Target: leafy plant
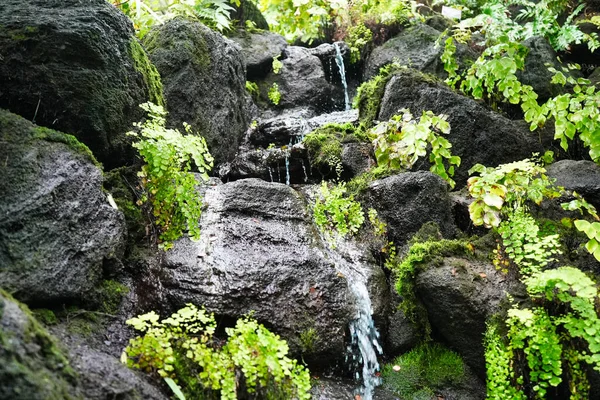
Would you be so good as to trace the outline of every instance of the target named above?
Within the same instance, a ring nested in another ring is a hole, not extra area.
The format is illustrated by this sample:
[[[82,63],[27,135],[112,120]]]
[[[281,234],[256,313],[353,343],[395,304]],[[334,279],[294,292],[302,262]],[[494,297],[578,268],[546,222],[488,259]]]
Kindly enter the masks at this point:
[[[139,37],[143,37],[155,25],[159,25],[176,16],[180,15],[199,20],[208,26],[215,29],[222,31],[230,28],[230,20],[229,15],[233,8],[228,0],[118,0],[108,0],[114,5],[126,14],[132,21]],[[231,3],[240,6],[240,0],[232,0]]]
[[[277,75],[278,74],[280,73],[282,66],[283,68],[283,64],[279,59],[279,55],[273,57],[272,66],[273,73]]]
[[[191,238],[198,239],[200,235],[200,229],[198,223],[202,209],[201,198],[195,188],[198,182],[190,171],[193,162],[204,180],[208,180],[207,172],[212,168],[213,159],[209,152],[204,138],[194,135],[189,125],[184,125],[188,135],[184,136],[177,129],[166,129],[165,124],[166,113],[161,106],[146,103],[139,106],[149,113],[149,117],[146,121],[133,124],[138,128],[138,132],[127,132],[138,140],[133,144],[146,164],[139,173],[144,192],[138,204],[147,204],[151,209],[155,224],[159,230],[160,246],[166,250],[172,246],[172,242],[182,236],[186,228]]]
[[[238,320],[235,327],[226,329],[228,340],[223,344],[215,337],[216,323],[212,314],[189,304],[169,317],[159,322],[159,317],[154,311],[129,320],[126,322],[144,335],[131,340],[124,352],[122,359],[128,366],[172,380],[173,384],[168,384],[175,392],[179,389],[182,395],[189,398],[203,398],[218,394],[221,399],[236,399],[245,392],[266,398],[288,398],[309,399],[310,379],[308,371],[294,360],[287,358],[288,347],[285,342],[248,316]]]
[[[419,158],[426,155],[428,146],[431,146],[429,160],[432,164],[430,170],[444,179],[454,188],[455,183],[451,178],[454,174],[454,167],[460,165],[460,157],[452,155],[449,150],[452,146],[448,140],[440,135],[450,133],[450,127],[444,115],[438,116],[429,111],[423,113],[418,122],[413,117],[409,110],[402,109],[399,115],[395,115],[388,121],[380,123],[370,130],[370,135],[373,140],[377,162],[379,166],[385,166],[394,170],[402,168],[411,168]],[[445,162],[449,165],[446,168]]]
[[[338,236],[343,237],[349,234],[355,234],[363,224],[365,219],[360,203],[354,200],[353,196],[345,197],[346,189],[345,182],[334,185],[330,188],[327,182],[323,181],[320,188],[320,194],[316,196],[313,212],[314,221],[329,242],[333,244],[335,237]]]
[[[588,399],[589,383],[584,365],[591,365],[595,370],[600,371],[600,322],[595,305],[599,297],[598,290],[595,283],[578,269],[570,267],[562,267],[557,269],[536,273],[524,280],[530,295],[538,306],[532,309],[509,309],[507,322],[508,330],[506,342],[501,339],[495,328],[489,327],[486,336],[486,360],[488,368],[488,398],[497,399],[513,398],[518,399],[526,399],[528,395],[543,399],[550,387],[556,387],[566,379],[571,393],[571,399]],[[516,362],[524,357],[527,364]]]
[[[246,81],[245,86],[245,87],[248,92],[253,98],[257,98],[259,95],[259,88],[256,82]]]
[[[430,395],[424,398],[431,399],[436,391],[447,385],[458,384],[464,380],[465,372],[464,363],[459,355],[437,343],[426,342],[419,345],[408,352],[399,356],[389,364],[384,365],[382,372],[384,387],[406,400],[414,400],[422,398],[421,394],[426,392]]]
[[[366,47],[371,43],[373,39],[373,35],[370,29],[363,24],[359,24],[351,27],[346,38],[346,41],[350,49],[350,62],[354,64],[358,62],[363,58]]]
[[[281,99],[281,94],[279,91],[279,87],[278,85],[275,81],[270,88],[268,92],[268,97],[274,105],[278,105]]]

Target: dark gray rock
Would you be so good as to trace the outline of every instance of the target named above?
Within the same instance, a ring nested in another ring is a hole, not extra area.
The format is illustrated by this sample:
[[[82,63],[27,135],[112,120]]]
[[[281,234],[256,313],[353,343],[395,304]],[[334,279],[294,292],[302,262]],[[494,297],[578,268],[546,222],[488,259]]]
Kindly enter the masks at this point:
[[[364,72],[365,79],[369,79],[378,74],[381,67],[395,62],[423,72],[434,74],[441,77],[446,76],[440,57],[444,50],[443,39],[437,44],[442,33],[429,25],[419,24],[403,31],[380,46],[373,49],[365,63]],[[461,66],[467,60],[475,60],[478,56],[465,45],[458,43],[455,56]]]
[[[274,106],[275,109],[280,110],[301,107],[307,107],[313,109],[317,114],[334,111],[333,93],[338,89],[327,81],[322,62],[317,56],[313,55],[309,49],[297,46],[289,46],[284,51],[282,62],[283,65],[279,74],[272,72],[268,74],[264,81],[260,82],[261,97],[266,104],[270,104],[267,94],[273,83],[277,83],[281,95],[281,99],[278,106]]]
[[[343,174],[348,177],[352,177],[357,176],[373,167],[376,163],[373,154],[372,145],[368,143],[342,143],[342,151],[341,158],[343,170]]]
[[[202,236],[199,242],[182,239],[165,255],[163,284],[172,307],[176,308],[188,302],[201,305],[222,317],[237,318],[253,310],[255,317],[286,339],[295,354],[302,353],[304,360],[312,366],[330,367],[343,360],[348,338],[343,337],[348,324],[356,315],[356,297],[350,289],[350,275],[359,270],[370,292],[381,296],[388,290],[382,269],[363,255],[349,264],[348,257],[329,251],[316,234],[305,205],[299,195],[286,185],[266,182],[255,179],[247,179],[210,188],[206,192],[204,201],[209,205],[201,220]],[[308,351],[299,336],[313,328],[317,334]],[[373,302],[373,311],[379,314],[388,302],[384,299]]]
[[[5,292],[0,289],[0,349],[0,399],[5,400],[25,399],[32,400],[69,400],[82,398],[76,390],[77,376],[70,367],[68,359],[63,350],[59,348],[54,338],[49,335],[31,315],[28,309],[15,301]]]
[[[525,40],[523,44],[528,50],[523,71],[518,71],[516,74],[521,83],[532,86],[534,90],[539,96],[538,101],[542,103],[551,97],[555,96],[563,92],[563,87],[556,84],[551,84],[551,80],[554,74],[547,69],[553,67],[560,71],[563,66],[557,59],[557,54],[545,38],[536,36]],[[573,74],[576,78],[582,74]]]
[[[215,165],[232,159],[249,124],[248,95],[245,89],[245,68],[242,53],[236,44],[198,22],[175,18],[151,30],[144,39],[150,58],[155,64],[162,77],[169,116],[168,120],[171,125],[182,128],[182,122],[187,122],[199,134],[206,138],[210,152],[215,158]]]
[[[448,184],[439,177],[429,172],[420,171],[403,173],[376,181],[370,185],[365,196],[368,205],[376,209],[380,218],[387,223],[389,238],[398,245],[402,245],[427,222],[433,221],[439,225],[442,233],[446,238],[454,235],[456,229],[453,222],[450,199],[448,193]]]
[[[381,103],[379,119],[386,120],[403,108],[408,108],[417,119],[423,111],[430,110],[437,114],[446,114],[452,130],[447,137],[452,145],[451,154],[460,156],[462,160],[460,167],[456,169],[454,179],[458,186],[465,184],[468,177],[468,170],[475,164],[479,163],[493,167],[497,165],[530,157],[533,152],[542,152],[542,146],[537,140],[537,136],[530,132],[528,124],[522,121],[513,121],[489,109],[472,99],[463,96],[451,90],[444,84],[412,70],[399,71],[391,78],[386,87]],[[421,167],[428,167],[428,162],[424,162]]]
[[[0,110],[0,160],[0,174],[3,178],[0,183],[0,281],[3,287],[12,292],[19,300],[32,304],[48,306],[48,302],[70,301],[85,302],[93,300],[92,292],[102,277],[104,264],[110,260],[119,258],[124,248],[125,225],[122,213],[110,206],[102,189],[102,172],[94,163],[88,150],[74,138],[49,129],[37,127],[16,115]]]
[[[416,289],[417,295],[426,307],[429,320],[434,331],[438,333],[450,347],[461,355],[464,360],[481,379],[485,379],[485,368],[483,338],[488,318],[500,311],[508,292],[517,300],[522,299],[526,295],[523,284],[496,270],[494,266],[487,262],[480,262],[459,258],[447,257],[441,262],[432,263],[416,276]]]
[[[598,86],[599,88],[600,80],[600,67],[597,67],[588,77],[588,78],[594,86],[595,84],[597,88]]]
[[[44,126],[72,134],[88,146],[105,166],[110,168],[132,162],[132,150],[124,134],[144,115],[138,105],[150,100],[156,103],[162,103],[162,90],[159,77],[135,37],[131,22],[113,6],[104,0],[5,0],[0,3],[0,53],[2,57],[0,64],[0,106]]]
[[[247,72],[247,80],[254,81],[264,78],[272,69],[272,62],[274,57],[280,57],[285,49],[288,45],[284,37],[275,33],[266,31],[255,33],[250,33],[246,31],[242,31],[237,35],[230,38],[241,47],[246,64]]]
[[[563,187],[568,190],[575,191],[583,196],[598,209],[600,209],[600,166],[591,161],[585,161],[563,160],[552,164],[547,167],[547,173],[550,178],[556,179],[555,184]]]

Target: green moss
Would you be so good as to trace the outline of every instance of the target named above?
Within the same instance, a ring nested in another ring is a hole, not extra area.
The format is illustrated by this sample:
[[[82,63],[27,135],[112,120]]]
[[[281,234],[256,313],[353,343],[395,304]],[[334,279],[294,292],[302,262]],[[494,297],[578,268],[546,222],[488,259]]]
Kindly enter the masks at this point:
[[[430,399],[434,398],[434,394],[447,387],[460,384],[465,379],[465,369],[464,362],[458,354],[437,343],[423,343],[409,352],[398,357],[391,363],[384,365],[382,371],[383,385],[388,389],[405,400]]]
[[[391,175],[398,172],[392,169],[383,166],[379,166],[366,171],[350,180],[347,185],[348,193],[358,197],[364,193],[371,183],[378,179],[382,179]]]
[[[319,335],[315,329],[311,327],[301,331],[299,336],[301,349],[303,353],[311,353],[315,350],[316,344],[319,339]]]
[[[145,51],[136,38],[132,38],[130,45],[131,55],[134,61],[135,70],[140,73],[148,89],[149,101],[155,104],[165,107],[165,103],[161,78],[155,66],[150,61]]]
[[[307,149],[310,160],[311,166],[320,170],[323,175],[327,175],[332,172],[336,172],[341,173],[342,143],[350,142],[360,140],[355,135],[356,127],[350,123],[341,124],[329,123],[317,129],[306,136],[303,141]]]
[[[474,257],[473,246],[469,240],[430,240],[423,242],[415,241],[410,248],[407,254],[403,257],[397,256],[396,259],[386,264],[391,267],[392,271],[396,278],[395,283],[395,287],[398,293],[403,299],[399,307],[403,311],[407,318],[417,325],[428,336],[431,330],[429,324],[425,307],[421,303],[416,296],[414,287],[416,275],[428,267],[441,263],[444,257],[454,256],[469,257]],[[427,237],[426,233],[419,231],[414,237]],[[432,228],[428,226],[424,228],[428,231]]]
[[[22,317],[15,318],[16,324],[4,325],[0,323],[0,379],[3,383],[0,387],[0,398],[26,398],[34,400],[47,400],[74,399],[72,385],[78,377],[69,365],[68,359],[54,339],[33,316],[30,310],[24,305],[17,302],[6,292],[0,289],[0,308],[3,318],[6,307],[5,302],[11,302],[16,304],[21,312],[26,316],[26,320],[22,322]]]
[[[33,310],[33,313],[37,319],[43,323],[45,325],[55,325],[58,321],[58,320],[55,314],[52,310],[41,308],[43,309],[37,309]]]
[[[53,142],[66,144],[70,148],[78,153],[83,155],[96,165],[96,166],[102,170],[102,165],[96,159],[89,148],[78,140],[75,136],[67,134],[43,127],[36,126],[33,128],[34,132],[33,138],[37,140],[43,140],[49,142]]]
[[[110,314],[114,314],[118,312],[120,304],[122,300],[123,296],[129,292],[129,288],[126,286],[116,281],[112,280],[106,280],[102,282],[100,289],[101,311]]]

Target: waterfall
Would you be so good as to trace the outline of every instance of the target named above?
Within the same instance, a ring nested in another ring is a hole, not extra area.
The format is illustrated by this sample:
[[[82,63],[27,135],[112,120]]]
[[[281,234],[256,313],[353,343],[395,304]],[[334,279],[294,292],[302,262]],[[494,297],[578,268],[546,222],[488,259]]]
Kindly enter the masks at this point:
[[[347,83],[346,79],[345,68],[341,51],[337,42],[334,45],[336,51],[336,55],[335,60],[338,67],[341,78],[342,83],[344,90],[345,110],[347,111],[351,109],[351,106],[349,98]]]
[[[361,259],[360,251],[351,243],[339,238],[336,242],[336,249],[329,252],[329,256],[333,259],[337,270],[343,274],[347,279],[350,291],[354,297],[356,310],[354,318],[350,323],[351,344],[348,348],[350,365],[356,372],[355,378],[363,382],[355,394],[360,395],[362,400],[372,400],[375,387],[381,384],[381,380],[378,374],[380,367],[376,356],[383,353],[379,340],[379,334],[374,325],[372,305],[367,288],[367,277],[363,269],[365,264]]]

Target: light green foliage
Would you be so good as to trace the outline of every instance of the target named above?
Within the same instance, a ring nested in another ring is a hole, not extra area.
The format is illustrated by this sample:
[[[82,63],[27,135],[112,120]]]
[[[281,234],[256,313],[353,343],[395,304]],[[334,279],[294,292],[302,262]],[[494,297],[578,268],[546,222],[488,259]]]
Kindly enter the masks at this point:
[[[253,98],[257,98],[259,95],[259,88],[256,82],[246,81],[245,86],[245,87],[248,92]]]
[[[573,19],[582,11],[585,5],[581,3],[578,7],[571,9],[572,3],[562,0],[542,0],[537,2],[525,0],[512,0],[504,2],[497,0],[489,0],[482,4],[480,9],[473,12],[478,14],[471,18],[463,20],[458,25],[458,29],[463,30],[477,29],[484,34],[489,41],[493,41],[502,36],[507,36],[511,41],[520,42],[535,36],[541,36],[547,39],[556,51],[568,50],[572,43],[578,44],[583,42],[587,43],[591,52],[600,46],[596,35],[583,33],[577,25],[573,23]],[[520,13],[516,17],[512,16],[512,10],[518,9]]]
[[[554,119],[555,139],[560,140],[562,148],[566,150],[568,146],[568,140],[572,140],[577,134],[589,151],[591,157],[595,162],[600,163],[600,126],[600,95],[595,86],[591,84],[589,80],[581,78],[576,79],[569,75],[565,75],[566,70],[560,71],[550,68],[555,74],[551,82],[562,85],[570,85],[572,93],[566,93],[550,99],[541,108],[540,114],[544,120]],[[578,66],[571,66],[571,68],[578,68]]]
[[[278,85],[275,81],[269,89],[268,93],[268,97],[274,105],[278,105],[281,99],[281,94],[279,91],[279,87]]]
[[[320,188],[320,193],[316,196],[313,208],[313,217],[316,224],[320,230],[331,244],[334,244],[336,237],[344,237],[349,234],[355,234],[363,224],[365,219],[360,203],[354,200],[352,195],[346,197],[346,186],[345,182],[339,183],[330,187],[324,180]]]
[[[432,148],[428,159],[432,165],[430,170],[444,179],[454,188],[455,182],[451,178],[454,174],[454,168],[460,165],[461,158],[450,153],[451,143],[441,135],[450,133],[450,127],[444,115],[437,116],[430,111],[423,112],[418,122],[413,117],[409,110],[402,109],[398,115],[394,115],[389,121],[380,123],[370,130],[369,135],[373,140],[377,162],[379,166],[384,166],[394,170],[402,168],[408,169],[412,167],[419,158],[427,155],[428,145]]]
[[[371,43],[373,39],[373,35],[370,29],[363,24],[359,24],[351,27],[345,40],[350,48],[350,62],[354,64],[360,61],[364,54],[366,47]]]
[[[567,378],[572,399],[588,399],[589,385],[584,364],[592,366],[595,370],[600,371],[600,322],[595,306],[599,298],[597,285],[580,270],[570,267],[562,267],[557,269],[535,273],[524,280],[529,294],[538,306],[532,309],[509,309],[507,322],[508,330],[506,341],[501,339],[495,328],[489,327],[486,336],[486,360],[488,368],[488,398],[495,399],[516,398],[525,400],[527,394],[536,398],[544,398],[550,387],[556,387]],[[527,362],[526,366],[516,361],[524,356]]]
[[[170,378],[187,398],[203,398],[210,393],[218,392],[222,400],[237,399],[242,380],[248,394],[255,394],[260,398],[273,399],[286,398],[309,399],[310,379],[308,371],[294,360],[287,357],[288,347],[285,342],[252,319],[247,317],[238,320],[235,327],[225,329],[229,340],[219,348],[219,342],[214,336],[216,325],[213,315],[188,303],[188,305],[169,317],[159,322],[159,317],[154,311],[129,320],[126,322],[144,335],[131,340],[123,355],[122,359],[128,366],[157,374],[164,378]]]
[[[198,20],[211,28],[223,31],[230,28],[230,22],[229,13],[234,9],[227,0],[114,0],[108,0],[126,14],[132,21],[139,37],[143,37],[155,25],[159,25],[172,18],[179,15]],[[241,4],[239,0],[231,1],[238,6]]]
[[[301,348],[303,353],[310,353],[314,351],[316,344],[319,339],[319,336],[315,328],[311,327],[300,332],[300,338],[299,336]]]
[[[429,399],[433,398],[436,391],[448,385],[460,384],[463,380],[465,375],[464,363],[459,355],[437,343],[426,342],[399,356],[391,363],[384,365],[382,373],[384,387],[405,400]],[[426,397],[422,397],[424,393],[429,395]]]
[[[589,240],[585,246],[589,253],[593,255],[600,262],[600,222],[595,221],[591,223],[585,220],[575,220],[574,223],[575,227],[580,231],[585,233]]]
[[[279,55],[274,57],[273,56],[272,67],[273,73],[277,75],[278,74],[279,74],[283,66],[283,64],[279,59]]]
[[[502,238],[502,243],[504,247],[504,251],[518,267],[522,275],[529,276],[540,271],[552,261],[555,261],[554,255],[561,254],[559,239],[559,234],[541,235],[539,226],[533,217],[522,208],[517,208],[509,213],[507,219],[501,222],[498,228],[498,232]],[[500,267],[497,257],[494,261],[495,267]],[[506,272],[506,268],[500,268]],[[500,252],[499,248],[496,252]]]
[[[198,183],[190,171],[193,161],[204,180],[208,179],[207,173],[212,167],[213,159],[208,150],[204,138],[192,134],[191,126],[185,125],[188,135],[182,135],[177,129],[165,129],[165,111],[161,107],[148,102],[140,106],[150,114],[146,122],[134,124],[140,131],[127,133],[138,139],[133,144],[146,164],[142,167],[142,171],[138,174],[141,178],[144,191],[140,201],[150,206],[157,226],[160,231],[161,246],[165,249],[172,247],[172,242],[181,236],[186,228],[193,239],[199,239],[200,229],[198,223],[201,214],[202,204],[200,197],[195,188]]]
[[[547,170],[531,159],[527,159],[502,165],[495,168],[485,167],[478,163],[469,170],[470,175],[476,172],[481,176],[474,176],[468,179],[467,183],[470,196],[476,199],[468,206],[471,219],[476,226],[498,227],[502,219],[501,212],[505,206],[514,209],[522,207],[529,200],[539,205],[544,198],[556,198],[560,193],[554,188],[552,183],[545,174]]]

